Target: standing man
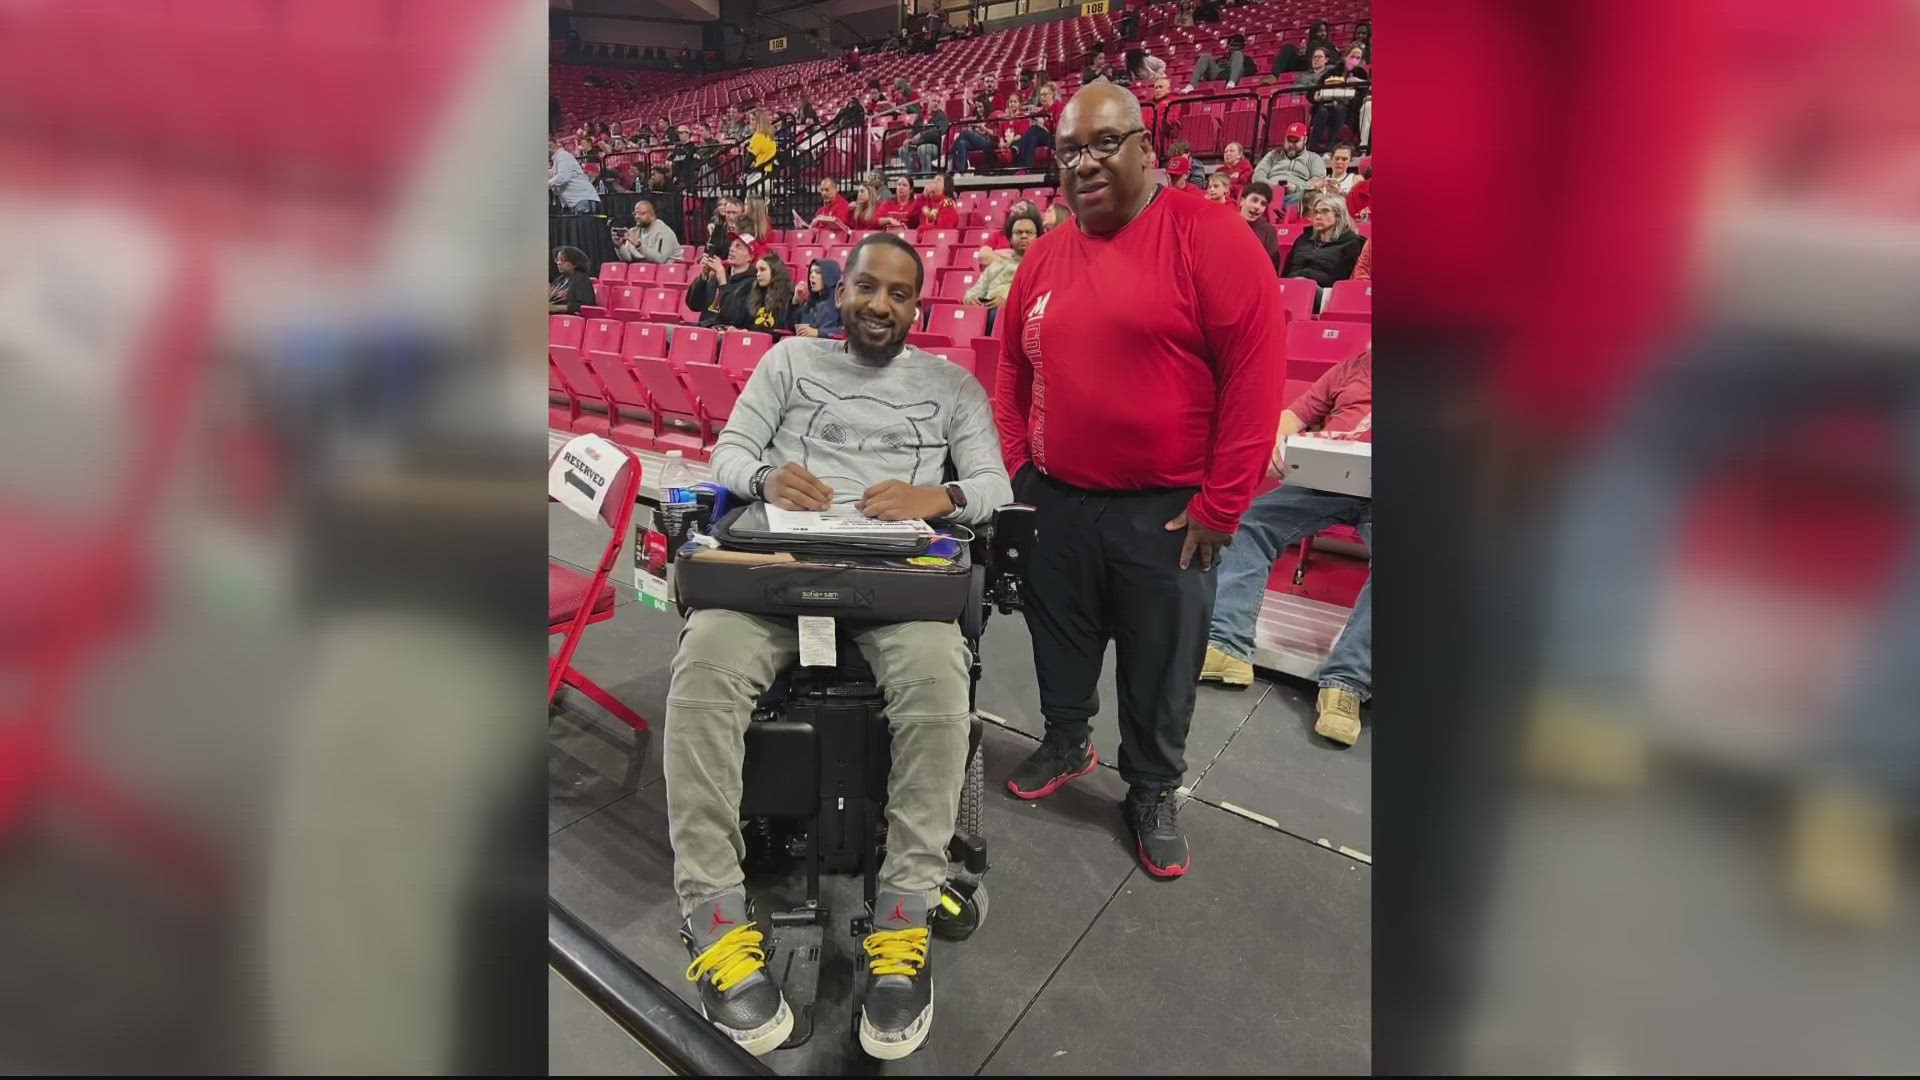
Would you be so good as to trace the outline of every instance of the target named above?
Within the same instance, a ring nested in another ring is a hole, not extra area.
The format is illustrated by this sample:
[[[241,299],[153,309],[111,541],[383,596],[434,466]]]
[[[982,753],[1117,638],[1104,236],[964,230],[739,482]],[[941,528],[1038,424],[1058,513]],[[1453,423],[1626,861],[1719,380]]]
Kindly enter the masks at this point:
[[[549,186],[569,212],[577,214],[597,214],[600,210],[599,193],[585,173],[577,158],[560,146],[556,140],[549,139]]]
[[[1080,89],[1063,113],[1054,155],[1073,222],[1047,233],[1028,250],[1000,316],[1002,359],[995,389],[995,415],[1017,498],[1038,508],[1026,607],[1047,730],[1042,744],[1008,781],[1014,795],[1033,800],[1050,794],[1098,763],[1088,735],[1106,643],[1116,641],[1121,773],[1130,786],[1121,810],[1145,870],[1162,878],[1185,874],[1191,855],[1175,820],[1185,744],[1212,611],[1216,563],[1267,468],[1281,409],[1285,374],[1283,313],[1269,260],[1243,222],[1200,199],[1182,198],[1153,185],[1146,126],[1135,95],[1107,82]]]

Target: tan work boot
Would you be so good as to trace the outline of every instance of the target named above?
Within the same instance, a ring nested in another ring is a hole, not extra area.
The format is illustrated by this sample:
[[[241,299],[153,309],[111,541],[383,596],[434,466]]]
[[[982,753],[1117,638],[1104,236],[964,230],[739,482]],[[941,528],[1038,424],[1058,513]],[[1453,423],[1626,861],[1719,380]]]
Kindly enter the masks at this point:
[[[1200,677],[1201,682],[1219,682],[1227,686],[1240,687],[1250,686],[1254,679],[1252,665],[1248,661],[1236,659],[1210,643]]]
[[[1890,807],[1882,800],[1863,792],[1827,787],[1801,792],[1792,808],[1789,841],[1789,893],[1804,914],[1865,929],[1882,928],[1894,915],[1897,899],[1897,821]]]
[[[1610,710],[1598,700],[1554,695],[1540,698],[1528,719],[1522,754],[1526,774],[1596,792],[1624,793],[1641,789],[1648,781],[1651,766],[1646,738],[1636,725],[1641,718]]]
[[[1314,729],[1316,733],[1330,740],[1349,746],[1356,744],[1362,728],[1360,713],[1361,700],[1357,692],[1341,687],[1324,687],[1319,690],[1317,702],[1318,718]]]

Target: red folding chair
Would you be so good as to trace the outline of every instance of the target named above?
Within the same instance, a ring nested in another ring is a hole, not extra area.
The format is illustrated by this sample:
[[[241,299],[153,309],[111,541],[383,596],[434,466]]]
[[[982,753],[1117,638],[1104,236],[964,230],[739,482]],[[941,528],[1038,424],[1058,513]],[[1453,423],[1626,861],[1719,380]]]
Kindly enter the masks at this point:
[[[1321,314],[1323,320],[1334,321],[1371,323],[1371,279],[1337,281],[1333,284],[1330,296]]]
[[[611,536],[591,577],[557,560],[549,559],[549,636],[563,635],[559,650],[549,659],[548,691],[550,708],[562,685],[573,687],[639,732],[649,729],[643,718],[570,664],[588,625],[613,619],[617,611],[617,597],[608,579],[620,555],[631,525],[642,468],[638,458],[629,450],[595,436],[581,435],[565,444],[549,465],[549,502],[562,501],[553,495],[554,485],[581,482],[568,476],[576,470],[569,457],[590,468],[610,472],[605,497],[594,517],[611,528]]]

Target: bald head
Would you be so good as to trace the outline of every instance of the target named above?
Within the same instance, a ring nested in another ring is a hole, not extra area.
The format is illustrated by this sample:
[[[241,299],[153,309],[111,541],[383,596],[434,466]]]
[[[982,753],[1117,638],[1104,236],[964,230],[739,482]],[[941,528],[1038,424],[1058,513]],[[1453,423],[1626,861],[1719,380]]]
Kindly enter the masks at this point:
[[[1132,92],[1107,83],[1095,82],[1079,90],[1064,109],[1056,136],[1054,155],[1061,168],[1061,192],[1085,233],[1096,236],[1110,235],[1132,220],[1152,198],[1151,151],[1140,104]]]

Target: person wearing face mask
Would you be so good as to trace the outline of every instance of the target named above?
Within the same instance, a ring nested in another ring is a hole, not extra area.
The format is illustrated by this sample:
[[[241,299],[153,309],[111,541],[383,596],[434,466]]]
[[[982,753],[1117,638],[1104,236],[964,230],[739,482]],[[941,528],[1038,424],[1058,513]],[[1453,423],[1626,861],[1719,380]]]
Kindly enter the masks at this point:
[[[1351,111],[1358,108],[1369,77],[1362,63],[1364,49],[1356,46],[1346,53],[1340,66],[1327,66],[1318,70],[1309,99],[1312,104],[1311,128],[1308,143],[1309,149],[1323,153],[1340,137]],[[1316,61],[1323,54],[1316,49]]]
[[[1327,170],[1324,158],[1306,149],[1307,126],[1297,122],[1289,125],[1284,132],[1283,145],[1267,152],[1253,170],[1253,179],[1265,182],[1277,193],[1284,192],[1284,203],[1289,206],[1299,203],[1301,194],[1312,182],[1325,176]]]
[[[842,323],[838,308],[837,287],[841,277],[841,266],[833,260],[821,258],[812,262],[802,287],[796,291],[796,301],[789,313],[790,330],[802,337],[829,337],[841,333]]]
[[[712,476],[736,496],[802,512],[847,505],[881,520],[946,519],[978,528],[1013,499],[985,390],[967,370],[905,343],[918,318],[924,268],[910,244],[884,232],[855,244],[837,293],[846,340],[799,336],[778,342],[754,369],[712,451]],[[762,946],[766,929],[748,903],[741,865],[740,791],[745,735],[756,699],[799,657],[794,621],[703,608],[690,614],[672,663],[663,759],[674,878],[692,979],[706,1016],[751,1053],[764,1055],[787,1038],[794,1020]],[[953,835],[968,755],[970,650],[953,622],[909,622],[848,628],[881,683],[892,740],[886,811],[888,840],[858,974],[859,1038],[865,1052],[880,1059],[902,1059],[925,1042],[933,1019],[933,960],[928,913],[948,875],[946,847]],[[949,463],[958,480],[943,481]]]
[[[767,254],[766,245],[750,235],[735,234],[729,240],[727,257],[724,261],[709,255],[701,259],[701,271],[687,291],[686,303],[689,310],[700,311],[699,326],[751,328],[754,313],[750,297],[756,285],[755,263]]]
[[[1121,746],[1119,769],[1129,788],[1120,813],[1142,867],[1155,878],[1181,877],[1192,863],[1177,817],[1186,739],[1205,651],[1217,561],[1267,470],[1285,381],[1284,314],[1268,258],[1243,223],[1201,198],[1175,195],[1153,183],[1149,131],[1134,94],[1100,82],[1079,91],[1064,111],[1056,143],[1061,193],[1075,218],[1030,246],[997,321],[1002,356],[995,384],[995,415],[1019,500],[1037,507],[1025,605],[1046,728],[1043,742],[1007,783],[1017,798],[1045,798],[1098,764],[1089,736],[1107,641],[1116,643]]]

